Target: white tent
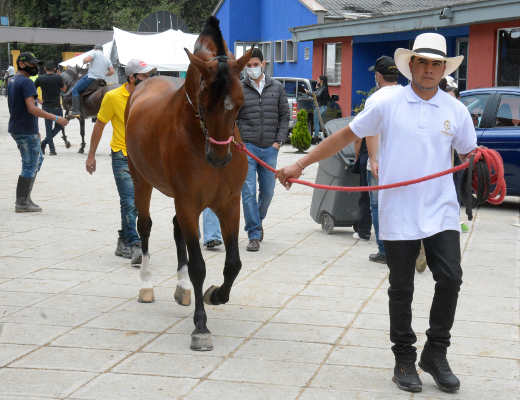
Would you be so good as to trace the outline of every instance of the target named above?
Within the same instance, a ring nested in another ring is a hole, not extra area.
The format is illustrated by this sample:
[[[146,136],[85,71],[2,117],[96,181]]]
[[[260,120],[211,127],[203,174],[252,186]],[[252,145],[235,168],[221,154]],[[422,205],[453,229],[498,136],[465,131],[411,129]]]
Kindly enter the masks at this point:
[[[155,67],[160,71],[187,71],[189,60],[184,50],[186,48],[193,52],[194,45],[198,35],[190,34],[185,33],[179,30],[169,30],[155,34],[135,34],[114,27],[114,40],[103,45],[103,52],[113,63],[116,62],[123,66],[127,64],[130,59],[136,58],[145,62]],[[93,51],[92,50],[60,63],[60,65],[68,67],[83,64],[83,59]],[[113,49],[115,43],[114,52]]]

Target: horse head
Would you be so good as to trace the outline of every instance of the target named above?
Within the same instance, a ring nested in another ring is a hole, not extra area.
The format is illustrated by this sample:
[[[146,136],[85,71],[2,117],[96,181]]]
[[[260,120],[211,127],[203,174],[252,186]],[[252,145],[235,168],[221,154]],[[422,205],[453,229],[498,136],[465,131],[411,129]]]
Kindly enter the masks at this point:
[[[240,78],[240,74],[252,54],[252,48],[247,53],[237,60],[228,49],[220,31],[218,18],[210,17],[207,21],[201,34],[195,44],[195,49],[193,54],[185,48],[190,61],[185,86],[187,100],[193,107],[195,116],[200,122],[200,128],[205,139],[205,156],[207,161],[215,167],[225,166],[232,158],[230,146],[235,134],[237,116],[244,100]]]

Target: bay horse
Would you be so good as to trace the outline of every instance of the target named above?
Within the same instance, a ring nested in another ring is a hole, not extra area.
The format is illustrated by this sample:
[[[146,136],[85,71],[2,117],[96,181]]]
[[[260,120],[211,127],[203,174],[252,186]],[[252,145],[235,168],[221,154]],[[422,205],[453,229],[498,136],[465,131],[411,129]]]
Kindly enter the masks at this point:
[[[80,125],[81,144],[78,153],[83,153],[86,145],[85,138],[85,120],[90,117],[95,118],[100,109],[101,103],[105,93],[116,88],[118,86],[107,86],[106,83],[95,82],[97,85],[91,84],[81,95],[81,104],[79,121]],[[67,90],[62,94],[63,106],[65,110],[65,119],[68,115],[72,106],[72,89],[78,80],[89,71],[85,68],[81,68],[77,66],[64,70],[61,75]]]
[[[220,31],[218,19],[210,16],[196,42],[193,54],[186,49],[190,62],[184,85],[177,90],[172,82],[165,78],[155,77],[146,80],[137,87],[128,100],[125,116],[126,126],[126,140],[129,168],[133,178],[135,190],[135,202],[138,213],[137,228],[142,242],[143,260],[140,272],[141,284],[138,301],[143,302],[154,302],[149,263],[149,239],[152,223],[149,213],[151,194],[154,187],[166,195],[175,199],[175,215],[173,219],[174,237],[177,249],[178,281],[174,297],[180,305],[190,305],[191,293],[188,277],[194,289],[195,301],[194,322],[195,328],[191,335],[191,349],[198,351],[213,350],[211,333],[207,327],[207,318],[203,303],[218,305],[228,302],[232,285],[241,268],[238,244],[241,190],[248,168],[246,155],[229,142],[241,140],[235,121],[244,100],[239,76],[251,55],[252,49],[238,60],[229,51]],[[203,294],[202,290],[206,272],[198,237],[198,223],[200,212],[209,206],[219,218],[226,251],[223,285],[212,286]]]

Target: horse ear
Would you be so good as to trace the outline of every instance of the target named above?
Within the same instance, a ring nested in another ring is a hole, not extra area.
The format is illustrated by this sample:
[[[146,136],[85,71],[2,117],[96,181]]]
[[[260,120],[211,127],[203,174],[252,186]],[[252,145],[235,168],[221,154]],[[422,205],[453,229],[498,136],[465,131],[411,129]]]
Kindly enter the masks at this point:
[[[237,60],[237,63],[239,67],[239,70],[242,71],[247,63],[250,59],[254,48],[254,45],[252,48],[247,51],[244,55]]]
[[[193,54],[186,48],[184,48],[184,49],[187,54],[190,61],[190,64],[193,64],[201,73],[205,72],[206,68],[206,64],[204,60]]]

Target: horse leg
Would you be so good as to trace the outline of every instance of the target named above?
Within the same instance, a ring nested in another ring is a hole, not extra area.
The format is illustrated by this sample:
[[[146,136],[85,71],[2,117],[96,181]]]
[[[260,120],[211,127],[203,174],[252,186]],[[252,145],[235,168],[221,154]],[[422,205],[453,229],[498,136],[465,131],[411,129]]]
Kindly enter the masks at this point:
[[[152,273],[150,269],[149,240],[152,225],[152,221],[149,212],[151,196],[153,187],[136,171],[130,159],[127,160],[134,184],[135,203],[138,214],[137,223],[137,230],[141,240],[141,245],[143,254],[142,263],[139,271],[140,275],[141,287],[139,291],[138,301],[144,303],[149,303],[154,302],[154,294],[152,280]]]
[[[197,351],[208,351],[213,349],[211,334],[206,325],[207,321],[203,298],[202,289],[206,273],[205,264],[201,251],[198,235],[198,219],[200,212],[196,212],[192,209],[183,209],[177,205],[184,203],[179,199],[176,199],[177,219],[187,246],[188,254],[188,271],[191,282],[194,289],[195,301],[194,323],[195,328],[191,335],[191,342],[190,349]]]
[[[65,132],[65,128],[63,126],[61,129],[62,134],[62,138],[65,144],[65,146],[67,149],[71,147],[71,143],[69,142]]]
[[[178,267],[177,271],[178,281],[174,295],[174,298],[177,303],[181,305],[188,306],[191,304],[191,285],[189,281],[188,266],[188,260],[185,241],[178,223],[176,216],[173,219],[174,237],[177,253]]]
[[[83,154],[86,145],[85,140],[85,121],[84,119],[80,117],[79,119],[80,127],[81,143],[80,148],[78,151],[78,153]]]
[[[228,302],[232,285],[238,274],[242,265],[239,254],[238,240],[240,212],[240,197],[236,197],[231,201],[227,201],[224,207],[217,209],[216,213],[219,218],[226,250],[225,266],[223,271],[224,279],[223,284],[219,287],[213,285],[207,289],[204,295],[204,303],[212,305],[217,305],[224,304]]]

